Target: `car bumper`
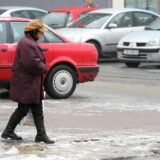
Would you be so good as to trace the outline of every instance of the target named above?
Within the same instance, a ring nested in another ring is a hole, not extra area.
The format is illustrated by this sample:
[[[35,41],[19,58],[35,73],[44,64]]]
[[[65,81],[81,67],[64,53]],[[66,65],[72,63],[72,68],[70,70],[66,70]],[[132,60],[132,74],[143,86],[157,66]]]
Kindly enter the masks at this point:
[[[140,62],[160,62],[160,48],[148,49],[132,49],[118,48],[117,51],[118,54],[117,55],[118,59],[127,62],[125,61]],[[124,53],[124,50],[130,50],[131,52],[131,53],[127,55],[127,54]],[[138,51],[138,54],[135,55],[134,52],[135,50]],[[133,50],[133,55],[132,53]]]
[[[78,67],[79,74],[78,72],[79,76],[79,83],[82,83],[90,81],[94,81],[98,74],[99,70],[99,66],[94,66],[96,67]]]

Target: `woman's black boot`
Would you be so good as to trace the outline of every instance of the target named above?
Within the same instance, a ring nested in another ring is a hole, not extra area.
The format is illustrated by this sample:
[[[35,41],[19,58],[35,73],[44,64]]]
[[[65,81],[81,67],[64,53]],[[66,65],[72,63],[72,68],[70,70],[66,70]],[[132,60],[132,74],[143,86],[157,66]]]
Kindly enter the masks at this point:
[[[54,141],[49,139],[49,138],[46,133],[45,129],[44,122],[43,110],[42,103],[40,104],[36,104],[32,106],[32,110],[34,122],[37,130],[37,134],[35,138],[35,142],[43,142],[47,144],[52,144],[56,142]]]
[[[49,138],[46,133],[45,130],[41,130],[40,132],[40,129],[37,133],[36,137],[35,138],[35,142],[43,142],[47,144],[53,144],[56,142],[50,139]]]

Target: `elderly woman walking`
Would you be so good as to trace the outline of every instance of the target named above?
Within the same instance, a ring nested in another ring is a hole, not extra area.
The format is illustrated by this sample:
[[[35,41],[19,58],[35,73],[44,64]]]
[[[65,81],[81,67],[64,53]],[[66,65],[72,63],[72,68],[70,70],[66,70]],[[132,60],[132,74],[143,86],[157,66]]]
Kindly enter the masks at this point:
[[[23,38],[19,42],[17,46],[16,53],[12,70],[13,74],[12,75],[10,97],[13,101],[18,103],[18,106],[14,113],[12,114],[8,123],[4,131],[1,136],[1,137],[5,139],[10,138],[14,140],[22,140],[22,138],[17,135],[14,131],[17,125],[23,118],[28,112],[30,108],[33,115],[34,122],[37,130],[37,134],[35,138],[35,142],[44,142],[48,144],[54,143],[54,141],[50,140],[46,133],[44,123],[43,108],[42,104],[43,94],[43,75],[47,72],[47,68],[45,63],[45,59],[41,48],[37,42],[38,38],[39,40],[47,30],[44,25],[40,20],[31,20],[25,27],[25,34]]]

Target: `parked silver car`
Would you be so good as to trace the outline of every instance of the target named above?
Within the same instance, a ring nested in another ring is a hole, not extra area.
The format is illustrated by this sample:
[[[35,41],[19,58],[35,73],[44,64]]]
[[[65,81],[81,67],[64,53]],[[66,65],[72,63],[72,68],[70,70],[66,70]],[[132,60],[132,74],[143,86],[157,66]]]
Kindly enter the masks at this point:
[[[91,43],[95,45],[98,51],[100,57],[112,56],[113,54],[111,53],[116,53],[116,51],[117,45],[120,39],[127,34],[134,31],[143,30],[145,26],[149,24],[155,20],[159,15],[155,13],[149,11],[138,9],[129,9],[125,8],[123,9],[102,9],[90,12],[88,15],[80,19],[67,28],[59,29],[57,29],[57,32],[67,38],[71,41],[76,42],[86,42]]]
[[[160,18],[158,18],[148,26],[146,27],[144,31],[141,31],[133,33],[130,34],[121,39],[119,43],[117,48],[118,56],[119,59],[124,61],[128,67],[137,67],[139,66],[141,62],[160,62]]]
[[[35,19],[39,19],[44,16],[47,12],[47,11],[40,9],[31,7],[27,7],[13,6],[6,6],[2,7],[1,5],[0,10],[0,16],[7,17],[19,17],[26,18]]]

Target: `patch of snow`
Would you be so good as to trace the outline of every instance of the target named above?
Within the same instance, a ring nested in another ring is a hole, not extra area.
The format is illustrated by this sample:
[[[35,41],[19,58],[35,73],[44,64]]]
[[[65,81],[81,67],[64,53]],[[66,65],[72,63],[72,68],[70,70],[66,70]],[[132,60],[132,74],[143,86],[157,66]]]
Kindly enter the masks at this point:
[[[126,133],[120,134],[114,133],[110,134],[106,133],[89,134],[91,135],[85,134],[76,134],[58,133],[53,135],[53,132],[48,134],[55,138],[56,142],[55,144],[49,145],[42,143],[35,143],[30,140],[34,136],[34,132],[32,131],[28,133],[28,136],[25,132],[21,132],[21,135],[24,135],[25,137],[24,141],[20,143],[16,143],[2,142],[0,146],[0,160],[22,160],[20,159],[27,160],[43,160],[41,159],[50,160],[91,160],[96,160],[111,159],[123,157],[128,157],[128,160],[130,156],[134,160],[159,160],[160,152],[160,134],[145,135],[143,134],[138,135],[134,135],[134,133]]]

